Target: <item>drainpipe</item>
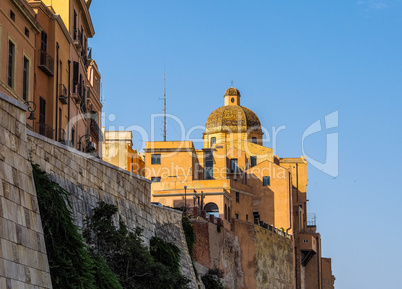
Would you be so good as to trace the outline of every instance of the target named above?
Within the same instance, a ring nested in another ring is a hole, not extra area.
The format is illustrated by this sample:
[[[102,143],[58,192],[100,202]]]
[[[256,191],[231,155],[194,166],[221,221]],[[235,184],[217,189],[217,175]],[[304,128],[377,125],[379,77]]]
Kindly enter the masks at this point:
[[[68,60],[68,115],[67,132],[67,140],[69,145],[70,143],[70,101],[71,97],[70,92],[70,81],[71,81],[70,77],[71,71],[70,72],[71,64],[71,60]]]
[[[317,274],[318,284],[318,288],[320,289],[322,288],[321,284],[320,275],[321,274],[320,267],[321,251],[320,243],[318,241],[319,237],[317,235],[316,239],[317,247]]]
[[[57,139],[58,133],[58,96],[59,78],[59,45],[57,41],[56,46],[57,51],[56,58],[56,110],[55,114],[56,118],[55,135],[55,140],[58,141],[58,137]]]
[[[290,227],[286,229],[286,234],[292,227],[292,220],[293,216],[292,211],[293,206],[292,201],[292,188],[291,179],[291,175],[289,172],[288,176],[289,184],[289,210],[290,220],[289,218],[290,223]],[[295,235],[295,232],[293,232],[293,235]]]

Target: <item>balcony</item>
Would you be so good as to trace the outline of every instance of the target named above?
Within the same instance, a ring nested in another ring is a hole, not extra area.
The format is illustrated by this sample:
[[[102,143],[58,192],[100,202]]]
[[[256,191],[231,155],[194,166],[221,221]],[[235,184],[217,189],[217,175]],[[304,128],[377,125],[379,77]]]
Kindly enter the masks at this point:
[[[58,133],[59,139],[58,141],[63,144],[67,144],[66,133],[64,129],[60,128],[59,131],[59,135]]]
[[[67,88],[62,84],[59,84],[59,99],[63,104],[67,104],[68,102]]]
[[[316,239],[313,235],[307,234],[300,234],[300,250],[303,251],[313,251],[315,254],[317,251],[317,244]]]
[[[54,74],[54,60],[46,51],[42,50],[40,52],[40,63],[38,66],[43,72],[49,76],[53,76]]]
[[[81,94],[82,94],[81,89],[81,85],[79,84],[75,84],[72,95],[73,99],[77,102],[75,103],[80,103],[82,99]]]
[[[317,254],[317,243],[316,239],[313,235],[307,234],[300,234],[299,238],[300,242],[299,241],[300,250],[302,253],[302,266],[306,266],[311,259],[312,259],[315,254]]]
[[[95,138],[99,141],[102,141],[103,139],[103,135],[101,130],[97,122],[93,119],[91,119],[91,125],[90,123],[91,132]]]
[[[37,122],[36,124],[35,131],[44,136],[48,138],[53,139],[54,137],[54,130],[49,126],[44,123],[40,122]]]
[[[80,98],[81,96],[80,107],[83,113],[86,113],[87,111],[86,103],[87,105],[86,99],[86,95],[85,88],[81,93]]]
[[[74,46],[80,51],[82,48],[82,34],[80,30],[79,30],[76,32],[75,30],[74,35],[75,36],[73,42]]]

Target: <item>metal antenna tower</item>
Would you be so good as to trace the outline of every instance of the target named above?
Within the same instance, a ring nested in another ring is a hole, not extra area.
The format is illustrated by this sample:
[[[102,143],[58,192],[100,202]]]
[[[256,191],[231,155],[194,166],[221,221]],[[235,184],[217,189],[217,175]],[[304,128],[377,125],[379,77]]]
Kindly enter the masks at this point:
[[[166,106],[166,75],[164,72],[164,126],[163,135],[164,141],[166,141],[167,135],[167,118],[166,113],[167,115]]]

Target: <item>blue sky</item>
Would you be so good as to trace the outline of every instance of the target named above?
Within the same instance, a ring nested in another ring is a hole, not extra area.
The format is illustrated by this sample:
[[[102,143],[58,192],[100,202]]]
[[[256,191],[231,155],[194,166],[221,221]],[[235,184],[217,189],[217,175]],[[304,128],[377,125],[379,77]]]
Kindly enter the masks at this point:
[[[335,0],[288,1],[268,0],[237,1],[219,0],[176,0],[166,1],[149,0],[145,1],[122,1],[114,7],[107,1],[93,1],[91,13],[96,33],[90,44],[102,74],[106,126],[139,126],[151,132],[151,114],[162,113],[163,75],[166,71],[168,111],[182,120],[187,130],[195,126],[203,126],[210,112],[223,105],[223,95],[232,80],[242,94],[242,104],[257,113],[264,127],[271,131],[273,127],[286,126],[277,136],[276,153],[281,157],[297,157],[302,155],[301,137],[304,131],[316,121],[335,111],[339,112],[339,126],[327,131],[339,134],[339,174],[335,179],[310,165],[308,190],[309,212],[317,214],[318,229],[322,234],[324,256],[332,257],[337,289],[360,288],[401,288],[402,251],[400,245],[402,237],[400,207],[402,200],[399,184],[402,170],[399,166],[402,159],[401,113],[402,103],[402,1],[396,0],[347,1]],[[305,139],[305,151],[310,157],[325,163],[326,130]],[[179,127],[173,120],[168,120],[168,140],[180,139]],[[156,139],[162,140],[161,118],[156,121]],[[141,135],[134,133],[134,148],[142,148]],[[199,130],[190,135],[199,139],[203,131]],[[109,114],[115,114],[115,119],[108,120]],[[272,140],[265,145],[272,147]]]

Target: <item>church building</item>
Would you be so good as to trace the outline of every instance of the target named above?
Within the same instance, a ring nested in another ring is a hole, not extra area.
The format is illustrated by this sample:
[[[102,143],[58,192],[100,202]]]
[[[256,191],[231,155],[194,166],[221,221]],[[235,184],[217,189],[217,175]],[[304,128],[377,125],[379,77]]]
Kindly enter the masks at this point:
[[[203,138],[205,147],[199,150],[195,148],[192,141],[161,141],[147,142],[145,146],[145,166],[143,175],[153,181],[151,188],[151,199],[161,205],[193,212],[205,213],[221,223],[224,229],[233,232],[237,236],[243,235],[242,228],[251,228],[256,225],[266,228],[291,240],[293,248],[293,284],[288,288],[328,289],[333,288],[333,274],[325,275],[328,280],[323,280],[322,271],[330,272],[330,259],[321,258],[321,236],[316,231],[316,222],[308,222],[307,207],[307,162],[304,157],[294,158],[281,158],[275,155],[272,149],[263,145],[263,132],[259,118],[253,111],[241,105],[241,95],[238,89],[231,87],[224,93],[224,106],[218,108],[211,113],[207,119]],[[248,256],[242,256],[243,270],[251,260],[246,260]],[[249,284],[243,288],[253,288],[256,283],[252,279]],[[244,254],[248,249],[241,245]]]

